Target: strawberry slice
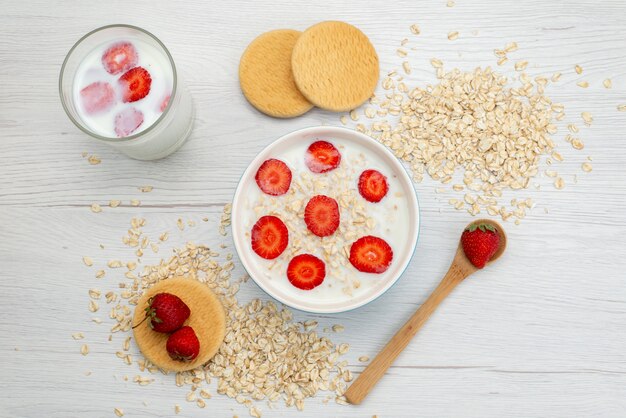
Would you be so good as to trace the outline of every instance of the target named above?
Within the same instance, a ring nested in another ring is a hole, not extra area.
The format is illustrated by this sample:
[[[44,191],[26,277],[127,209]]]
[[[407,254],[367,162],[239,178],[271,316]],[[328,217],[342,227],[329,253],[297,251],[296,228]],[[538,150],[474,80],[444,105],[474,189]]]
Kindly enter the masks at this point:
[[[161,113],[162,112],[166,109],[167,105],[168,106],[171,95],[169,94],[167,95],[166,95],[159,107]]]
[[[102,64],[106,71],[111,74],[118,74],[128,70],[136,66],[138,61],[138,56],[137,51],[133,45],[129,42],[119,42],[110,46],[102,55]]]
[[[281,255],[288,245],[288,230],[282,220],[275,216],[263,216],[254,225],[251,232],[251,241],[252,249],[261,257],[265,259],[274,259]]]
[[[320,285],[324,280],[326,274],[325,263],[320,259],[310,254],[301,254],[294,257],[290,262],[287,268],[287,278],[292,285],[303,290],[310,290]]]
[[[135,102],[147,96],[150,91],[152,79],[149,72],[144,67],[134,67],[123,74],[118,80],[122,88],[122,102]]]
[[[336,231],[339,226],[340,220],[340,214],[338,204],[334,199],[324,195],[317,195],[310,199],[305,208],[304,219],[308,229],[317,236],[322,237],[331,235]]]
[[[377,170],[369,169],[364,171],[363,171],[359,178],[358,187],[361,196],[370,202],[376,203],[382,200],[386,195],[388,191],[388,187],[387,178]]]
[[[284,195],[289,189],[292,178],[292,174],[290,169],[283,161],[275,159],[267,159],[260,167],[255,175],[255,179],[259,187],[264,193],[275,196]]]
[[[101,113],[110,109],[115,103],[115,92],[113,88],[109,83],[103,82],[95,82],[83,88],[80,93],[82,104],[86,112],[90,114]]]
[[[114,128],[115,132],[118,137],[125,137],[130,135],[142,124],[144,120],[144,116],[142,112],[132,107],[123,110],[115,116]]]
[[[393,251],[387,242],[380,238],[373,236],[364,236],[353,243],[351,247],[349,261],[359,271],[367,273],[375,273],[379,274],[385,272],[391,264],[393,257]]]
[[[305,163],[310,170],[315,173],[324,173],[333,170],[339,166],[341,159],[341,154],[335,146],[329,142],[325,141],[317,141],[310,145],[305,154]]]

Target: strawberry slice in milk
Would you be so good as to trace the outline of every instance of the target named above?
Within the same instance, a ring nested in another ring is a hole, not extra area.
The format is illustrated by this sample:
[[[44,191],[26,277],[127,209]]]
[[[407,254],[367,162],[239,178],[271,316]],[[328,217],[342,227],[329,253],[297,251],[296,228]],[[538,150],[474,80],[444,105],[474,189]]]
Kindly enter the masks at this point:
[[[74,79],[74,96],[80,118],[96,134],[110,138],[121,138],[137,134],[148,128],[160,118],[166,107],[173,88],[173,71],[168,58],[163,52],[139,38],[131,37],[127,39],[114,39],[99,46],[84,56]]]

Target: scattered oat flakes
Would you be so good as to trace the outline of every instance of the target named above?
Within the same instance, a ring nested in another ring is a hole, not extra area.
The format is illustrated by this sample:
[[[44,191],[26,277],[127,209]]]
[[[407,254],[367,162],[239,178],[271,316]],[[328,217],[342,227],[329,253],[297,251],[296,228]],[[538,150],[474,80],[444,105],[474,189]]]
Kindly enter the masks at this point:
[[[112,208],[118,208],[116,207],[120,206],[121,202],[120,200],[116,200],[114,199],[109,201],[109,206]]]
[[[117,417],[121,417],[124,416],[124,413],[122,409],[118,408],[114,408],[114,412]]]
[[[93,266],[93,260],[88,256],[84,256],[83,258],[83,262],[86,266],[90,267]]]
[[[606,89],[610,89],[612,86],[612,80],[610,79],[606,79],[603,81],[603,85]]]
[[[555,188],[561,190],[559,189],[563,189],[565,187],[565,183],[563,179],[561,177],[557,177],[554,183]]]
[[[142,186],[138,188],[143,193],[147,193],[152,191],[153,190],[153,186]]]
[[[80,351],[83,356],[86,356],[89,352],[89,348],[87,344],[83,344],[81,347]]]
[[[140,206],[141,203],[140,200],[136,199],[132,199],[130,202],[131,206],[138,207],[136,206]]]
[[[84,334],[81,332],[76,333],[72,334],[72,338],[75,340],[80,340],[84,338]]]
[[[508,58],[506,56],[502,56],[504,57],[499,58],[497,62],[497,65],[500,66],[504,64],[508,61]]]
[[[334,332],[343,332],[345,329],[344,325],[336,324],[332,326],[333,333]]]
[[[624,105],[619,105],[617,106],[617,110],[621,112],[626,112],[626,104],[622,104]]]
[[[98,270],[95,275],[95,277],[99,279],[105,276],[105,271],[103,270]]]
[[[406,61],[405,60],[402,64],[403,69],[406,75],[411,73],[411,70],[410,63]]]
[[[582,170],[585,172],[591,172],[592,170],[592,164],[588,162],[584,162],[583,164],[582,162]]]
[[[585,124],[585,125],[590,126],[593,121],[593,117],[592,117],[591,113],[587,112],[582,112],[581,115],[582,118]]]
[[[341,123],[344,125],[348,124],[347,123],[347,119],[346,115],[342,115],[340,118]]]
[[[517,51],[518,47],[518,44],[515,42],[511,42],[506,45],[504,50],[506,53],[513,52]]]
[[[448,40],[454,40],[458,39],[459,35],[459,32],[457,31],[451,31],[453,32],[449,32],[447,36]]]
[[[553,82],[558,82],[560,79],[562,74],[559,72],[557,72],[552,75],[551,80]]]
[[[407,50],[403,48],[398,48],[396,52],[399,57],[403,58],[407,56],[408,54]]]
[[[448,3],[447,1],[446,6],[450,8],[455,6],[455,2],[452,0],[448,0]]]
[[[580,75],[581,74],[583,73],[583,70],[581,66],[577,64],[574,68],[575,68],[575,72]]]
[[[101,163],[101,159],[95,155],[90,155],[88,159],[89,164],[93,165],[97,165]]]
[[[91,211],[95,213],[99,213],[102,212],[102,209],[100,205],[96,203],[93,203],[91,206]]]
[[[420,34],[420,29],[418,25],[416,24],[414,24],[410,26],[410,30],[413,34],[418,35]]]
[[[516,71],[522,71],[526,69],[528,65],[528,61],[523,60],[525,61],[520,61],[516,63],[515,63],[514,67]]]
[[[90,300],[89,304],[89,308],[88,306],[90,312],[97,312],[99,308],[99,304],[95,301],[94,300]]]
[[[175,404],[174,408],[175,414],[179,414],[181,412],[181,408],[180,405],[176,404]]]
[[[576,83],[579,87],[583,88],[587,88],[589,87],[589,83],[586,81],[581,81]]]
[[[357,359],[361,362],[367,362],[371,359],[369,357],[364,355],[365,356],[361,356]]]

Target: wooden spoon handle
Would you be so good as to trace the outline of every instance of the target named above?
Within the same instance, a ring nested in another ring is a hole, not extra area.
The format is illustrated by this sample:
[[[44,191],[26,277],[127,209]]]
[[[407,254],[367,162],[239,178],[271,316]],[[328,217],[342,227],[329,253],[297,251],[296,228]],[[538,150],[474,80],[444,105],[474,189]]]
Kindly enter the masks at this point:
[[[447,273],[431,295],[402,327],[364,370],[356,380],[348,389],[345,394],[347,400],[352,404],[360,404],[397,357],[401,353],[418,331],[424,324],[444,298],[471,272],[454,261]]]

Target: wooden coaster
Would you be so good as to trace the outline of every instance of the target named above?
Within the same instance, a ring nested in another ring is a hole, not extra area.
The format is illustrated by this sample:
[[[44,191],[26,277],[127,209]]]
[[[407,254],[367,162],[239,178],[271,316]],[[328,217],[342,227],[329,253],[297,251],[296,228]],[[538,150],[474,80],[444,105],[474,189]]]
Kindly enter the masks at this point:
[[[355,27],[346,23],[337,21],[325,21],[317,24],[309,28],[301,35],[293,49],[292,58],[292,69],[297,87],[308,100],[320,108],[335,111],[346,111],[356,108],[372,96],[379,78],[379,61],[376,51],[365,34]]]
[[[293,47],[301,33],[294,30],[282,29],[264,33],[253,40],[244,52],[241,58],[239,68],[239,77],[241,89],[249,102],[260,111],[271,116],[281,118],[288,118],[301,115],[310,110],[313,106],[300,92],[296,86],[291,69],[291,56]]]
[[[182,299],[189,307],[191,311],[191,315],[185,323],[193,328],[200,342],[200,352],[196,359],[190,362],[184,362],[171,359],[166,349],[166,342],[170,334],[156,332],[151,329],[146,321],[139,325],[133,330],[136,343],[144,356],[154,364],[164,370],[169,371],[183,371],[193,369],[209,361],[217,352],[224,338],[226,321],[225,311],[218,297],[204,284],[192,279],[173,278],[161,281],[146,291],[139,300],[134,312],[133,324],[139,324],[145,317],[145,309],[148,305],[148,299],[158,293],[171,293]]]

